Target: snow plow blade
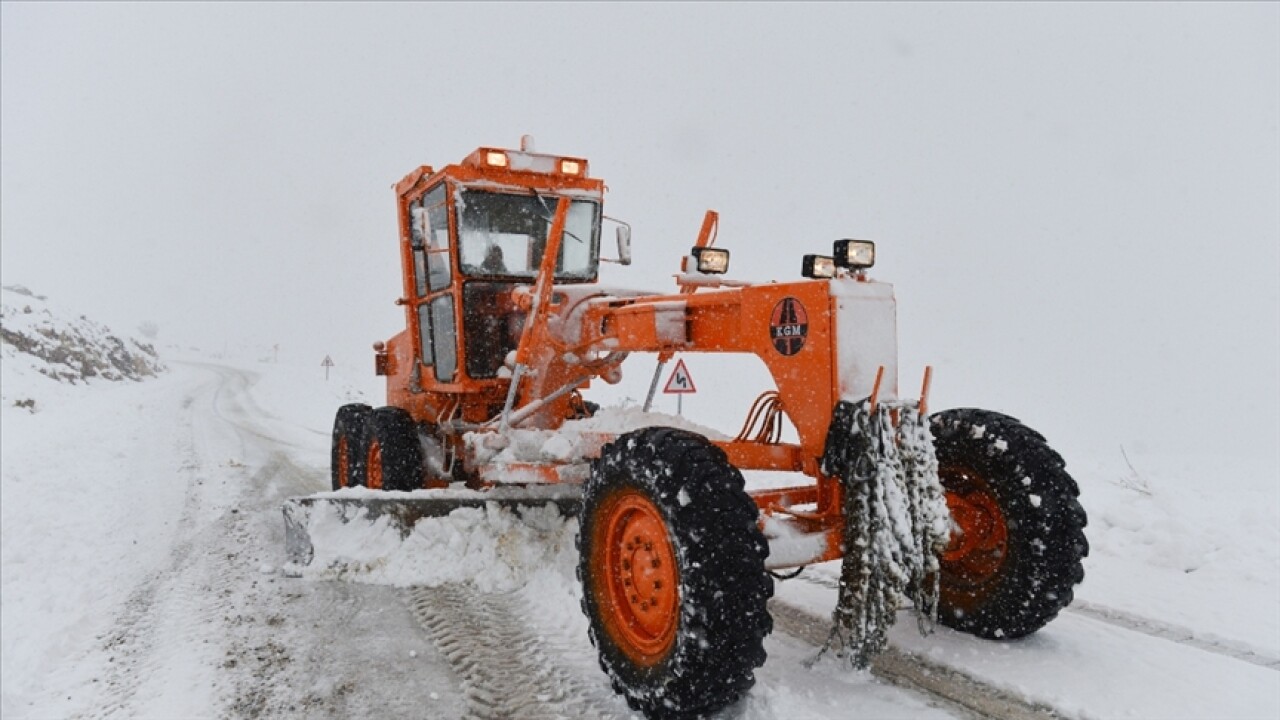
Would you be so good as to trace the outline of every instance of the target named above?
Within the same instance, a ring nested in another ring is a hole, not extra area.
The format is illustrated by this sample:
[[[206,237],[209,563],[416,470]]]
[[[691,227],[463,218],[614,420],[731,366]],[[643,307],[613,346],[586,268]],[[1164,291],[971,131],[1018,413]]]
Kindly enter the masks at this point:
[[[543,512],[551,505],[564,517],[577,516],[581,507],[581,487],[576,485],[546,485],[548,486],[499,487],[481,491],[444,489],[407,492],[380,492],[358,488],[288,499],[282,506],[285,523],[285,539],[287,560],[286,573],[295,575],[311,563],[315,555],[314,532],[321,526],[331,527],[335,521],[343,525],[355,523],[370,525],[381,523],[400,532],[401,539],[408,537],[421,519],[446,517],[458,509],[498,507],[522,515],[531,510]]]

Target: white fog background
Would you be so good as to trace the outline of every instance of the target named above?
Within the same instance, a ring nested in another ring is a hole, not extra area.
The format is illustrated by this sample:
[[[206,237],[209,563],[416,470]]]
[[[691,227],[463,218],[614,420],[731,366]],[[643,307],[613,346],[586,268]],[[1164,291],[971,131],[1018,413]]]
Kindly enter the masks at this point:
[[[0,10],[0,276],[126,331],[153,320],[162,346],[268,353],[278,342],[283,358],[371,365],[370,342],[388,337],[402,324],[393,183],[418,165],[455,163],[479,145],[513,146],[532,133],[540,151],[584,156],[609,186],[605,212],[633,224],[636,265],[604,270],[607,283],[666,290],[708,207],[721,212],[720,245],[733,250],[732,275],[757,280],[799,278],[800,257],[845,236],[878,241],[876,277],[897,284],[904,393],[927,362],[936,365],[933,406],[980,406],[1012,413],[1040,430],[1069,458],[1120,464],[1122,446],[1132,458],[1228,454],[1280,480],[1280,4],[705,4],[4,4]],[[733,362],[686,356],[702,394],[686,402],[686,413],[742,389]],[[647,383],[643,359],[629,379]]]

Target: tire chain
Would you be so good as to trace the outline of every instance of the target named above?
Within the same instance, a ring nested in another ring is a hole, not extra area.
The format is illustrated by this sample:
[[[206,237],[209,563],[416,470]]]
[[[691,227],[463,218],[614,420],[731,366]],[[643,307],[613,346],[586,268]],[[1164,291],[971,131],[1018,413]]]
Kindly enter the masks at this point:
[[[824,459],[825,470],[839,477],[844,490],[845,546],[859,549],[845,554],[832,630],[824,649],[848,660],[854,669],[867,669],[873,657],[887,646],[889,629],[895,623],[901,595],[907,594],[913,600],[921,633],[930,633],[936,618],[938,598],[938,554],[947,544],[949,515],[937,473],[937,463],[928,424],[919,419],[919,406],[909,402],[893,407],[883,403],[873,410],[868,400],[839,410],[828,443],[839,443],[841,448]],[[848,436],[834,435],[848,429]]]

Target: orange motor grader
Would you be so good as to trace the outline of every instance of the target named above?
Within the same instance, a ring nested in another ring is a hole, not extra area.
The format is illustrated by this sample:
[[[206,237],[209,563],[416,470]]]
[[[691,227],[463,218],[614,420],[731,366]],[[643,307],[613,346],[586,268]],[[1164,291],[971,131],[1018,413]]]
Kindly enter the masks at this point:
[[[694,716],[731,702],[752,686],[772,624],[766,605],[779,569],[841,559],[841,603],[834,620],[857,637],[875,633],[875,612],[890,619],[901,595],[945,625],[988,638],[1016,638],[1036,631],[1071,601],[1087,548],[1077,486],[1041,436],[1007,415],[967,408],[927,415],[928,371],[917,397],[898,396],[895,299],[891,286],[868,278],[876,249],[869,241],[837,240],[832,255],[805,255],[797,280],[753,284],[725,279],[730,253],[715,246],[717,216],[710,211],[670,293],[648,294],[604,288],[597,283],[600,262],[630,262],[630,228],[617,224],[617,258],[601,258],[604,183],[590,176],[587,159],[485,147],[440,170],[421,166],[396,184],[405,330],[374,346],[376,372],[387,379],[387,406],[346,405],[337,411],[332,442],[332,486],[415,492],[404,501],[429,503],[433,492],[454,498],[460,489],[509,499],[550,485],[580,487],[578,546],[584,608],[603,668],[632,706],[652,717]],[[667,415],[602,410],[582,397],[593,381],[617,382],[629,353],[656,353],[659,368],[675,353],[746,353],[762,359],[775,384],[759,397],[736,437],[682,429]],[[743,470],[776,471],[808,476],[794,487],[745,490]],[[784,419],[799,440],[782,442]]]

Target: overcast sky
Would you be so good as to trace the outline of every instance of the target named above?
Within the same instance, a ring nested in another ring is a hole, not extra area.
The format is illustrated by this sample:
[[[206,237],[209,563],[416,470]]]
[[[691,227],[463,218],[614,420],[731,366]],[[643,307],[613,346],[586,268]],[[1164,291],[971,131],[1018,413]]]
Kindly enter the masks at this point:
[[[514,146],[528,132],[542,151],[585,156],[609,187],[606,211],[633,224],[637,265],[607,272],[609,283],[664,289],[708,207],[722,212],[720,244],[733,250],[733,275],[760,280],[797,278],[801,253],[826,251],[837,237],[878,241],[877,277],[897,283],[904,377],[930,362],[938,366],[938,401],[1002,409],[1092,448],[1172,450],[1207,447],[1259,455],[1277,472],[1280,336],[1280,4],[706,4],[111,4],[4,4],[0,12],[0,276],[127,329],[154,320],[165,343],[280,345],[296,357],[367,363],[369,342],[392,335],[402,321],[392,184],[417,165],[454,163],[480,144]]]

